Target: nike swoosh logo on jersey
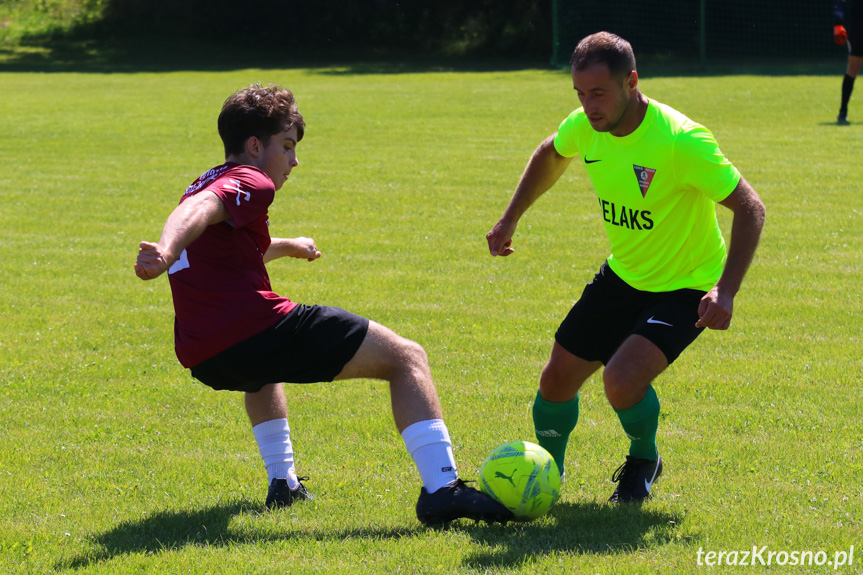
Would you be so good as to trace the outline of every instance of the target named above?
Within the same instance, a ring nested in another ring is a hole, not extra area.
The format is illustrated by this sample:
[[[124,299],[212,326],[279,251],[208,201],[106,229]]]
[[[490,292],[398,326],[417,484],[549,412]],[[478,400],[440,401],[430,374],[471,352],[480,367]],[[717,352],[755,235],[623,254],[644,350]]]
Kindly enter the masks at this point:
[[[602,161],[601,159],[588,160],[585,156],[584,160],[585,164],[590,164]]]
[[[663,321],[654,319],[654,316],[651,316],[647,321],[648,324],[659,324],[668,326],[673,327],[673,324],[668,323]]]

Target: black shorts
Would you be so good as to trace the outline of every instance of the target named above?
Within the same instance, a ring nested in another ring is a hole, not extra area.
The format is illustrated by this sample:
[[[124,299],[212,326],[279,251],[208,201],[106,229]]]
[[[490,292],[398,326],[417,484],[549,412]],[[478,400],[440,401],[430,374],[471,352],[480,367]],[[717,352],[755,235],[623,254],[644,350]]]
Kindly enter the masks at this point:
[[[846,46],[851,56],[863,56],[863,5],[846,6],[847,10],[845,14],[844,26],[848,35]]]
[[[192,375],[201,382],[217,390],[256,392],[266,385],[276,383],[308,383],[332,381],[357,352],[367,333],[369,324],[368,319],[335,307],[298,305],[277,324],[229,348],[191,368]]]
[[[691,342],[704,330],[693,325],[699,320],[697,310],[705,291],[690,289],[683,289],[667,292],[647,292],[632,288],[611,270],[605,262],[595,277],[585,288],[580,299],[573,307],[556,332],[555,339],[567,351],[587,361],[600,361],[606,365],[620,345],[631,335],[637,334],[647,338],[663,352],[670,365]]]
[[[859,57],[863,56],[863,14],[861,17],[857,18],[846,27],[847,28],[848,38],[846,43],[850,55]]]

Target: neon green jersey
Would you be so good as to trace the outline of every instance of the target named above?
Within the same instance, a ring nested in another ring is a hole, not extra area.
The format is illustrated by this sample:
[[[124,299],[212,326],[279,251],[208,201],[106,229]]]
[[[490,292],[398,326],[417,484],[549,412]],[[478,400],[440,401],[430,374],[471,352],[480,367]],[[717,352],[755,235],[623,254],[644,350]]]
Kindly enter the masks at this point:
[[[554,141],[555,149],[564,157],[581,156],[599,199],[599,209],[612,247],[608,262],[612,270],[631,286],[640,290],[657,292],[688,288],[707,291],[713,287],[721,275],[725,258],[725,243],[716,218],[715,203],[724,200],[738,184],[740,175],[720,150],[711,132],[669,107],[650,99],[645,119],[633,133],[623,137],[595,131],[580,107],[562,122]]]

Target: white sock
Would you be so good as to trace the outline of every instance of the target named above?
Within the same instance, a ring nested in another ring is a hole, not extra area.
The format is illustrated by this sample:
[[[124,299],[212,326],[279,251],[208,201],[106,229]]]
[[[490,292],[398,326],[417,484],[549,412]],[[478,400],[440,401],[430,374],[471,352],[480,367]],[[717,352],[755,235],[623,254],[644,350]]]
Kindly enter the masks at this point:
[[[290,489],[295,489],[299,483],[295,471],[289,425],[287,419],[274,419],[255,425],[252,429],[268,474],[268,485],[275,478],[286,479]]]
[[[416,422],[403,430],[401,434],[407,449],[411,455],[420,474],[423,485],[430,494],[444,486],[459,478],[453,455],[449,433],[443,421],[438,419]]]

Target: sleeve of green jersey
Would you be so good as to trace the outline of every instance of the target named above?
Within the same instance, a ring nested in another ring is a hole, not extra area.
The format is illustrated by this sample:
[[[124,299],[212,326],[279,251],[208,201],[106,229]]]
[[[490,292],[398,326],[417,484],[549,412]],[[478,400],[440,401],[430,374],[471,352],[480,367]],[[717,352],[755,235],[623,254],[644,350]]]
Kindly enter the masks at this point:
[[[582,109],[580,108],[571,113],[560,125],[554,140],[554,146],[557,152],[563,157],[570,158],[578,154],[577,141],[577,117]]]
[[[702,126],[693,123],[680,133],[675,141],[674,156],[675,171],[679,182],[699,190],[715,202],[720,202],[729,196],[739,182],[740,175],[737,170],[721,151],[712,133]]]

